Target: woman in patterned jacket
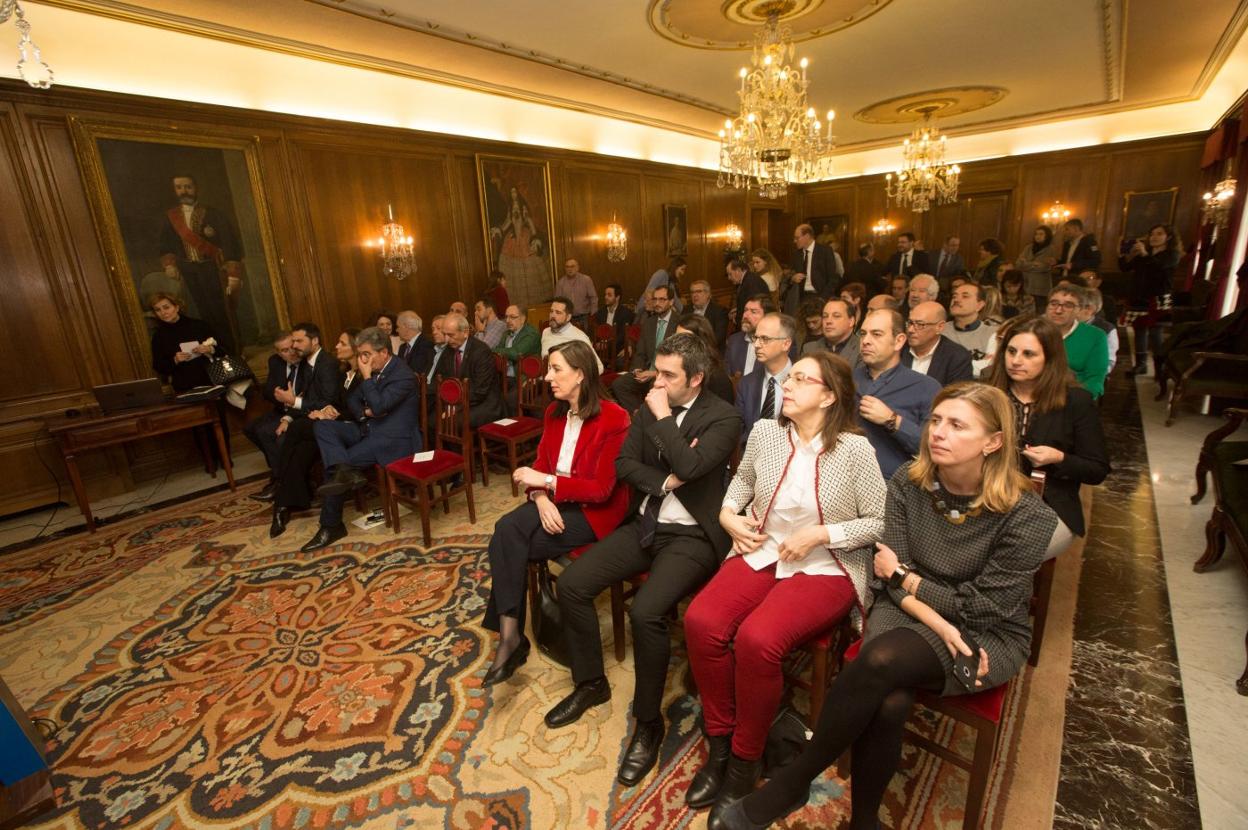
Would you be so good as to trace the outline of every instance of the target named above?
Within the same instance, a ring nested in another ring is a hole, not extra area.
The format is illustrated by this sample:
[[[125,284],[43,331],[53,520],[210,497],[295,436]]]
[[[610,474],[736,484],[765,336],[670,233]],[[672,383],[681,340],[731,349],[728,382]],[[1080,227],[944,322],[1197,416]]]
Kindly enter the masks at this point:
[[[744,796],[757,784],[766,736],[783,694],[782,659],[793,647],[834,626],[848,614],[859,631],[866,614],[873,548],[883,529],[885,488],[871,445],[856,426],[854,385],[850,365],[829,351],[804,356],[792,368],[784,385],[780,418],[760,420],[751,433],[740,464],[723,502],[719,520],[734,541],[731,555],[690,606],[684,623],[692,668],[700,693],[710,747],[708,763],[695,775],[685,799],[696,809]]]
[[[796,760],[779,771],[763,788],[711,815],[710,828],[762,828],[806,804],[810,782],[852,745],[852,830],[875,830],[882,797],[899,763],[904,726],[918,689],[946,695],[963,694],[1004,684],[1021,669],[1030,652],[1029,604],[1033,579],[1057,526],[1057,516],[1032,490],[1018,468],[1013,408],[1001,389],[966,381],[946,387],[934,400],[931,417],[922,435],[918,459],[899,468],[888,484],[884,539],[874,559],[874,573],[884,585],[871,610],[861,651],[832,681],[813,739]],[[965,686],[955,677],[955,655],[972,659]]]

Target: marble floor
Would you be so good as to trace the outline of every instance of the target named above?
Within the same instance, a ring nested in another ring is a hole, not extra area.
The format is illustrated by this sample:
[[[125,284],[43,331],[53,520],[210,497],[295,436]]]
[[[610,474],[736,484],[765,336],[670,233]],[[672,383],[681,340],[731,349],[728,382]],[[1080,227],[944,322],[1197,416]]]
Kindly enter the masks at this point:
[[[1151,400],[1156,387],[1150,378],[1139,380],[1138,395],[1160,536],[1193,759],[1201,820],[1205,830],[1237,830],[1248,827],[1248,771],[1248,699],[1236,693],[1235,683],[1245,666],[1244,634],[1248,629],[1248,574],[1230,550],[1218,565],[1200,575],[1191,568],[1205,548],[1204,528],[1212,510],[1213,496],[1211,491],[1198,506],[1189,502],[1195,490],[1194,467],[1204,437],[1223,423],[1221,419],[1186,410],[1172,427],[1164,427],[1164,404]]]

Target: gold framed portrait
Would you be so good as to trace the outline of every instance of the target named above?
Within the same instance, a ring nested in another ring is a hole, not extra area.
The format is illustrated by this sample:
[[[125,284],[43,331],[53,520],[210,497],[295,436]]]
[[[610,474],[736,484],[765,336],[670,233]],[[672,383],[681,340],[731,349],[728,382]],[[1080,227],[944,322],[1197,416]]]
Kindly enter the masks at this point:
[[[554,239],[554,218],[549,163],[516,157],[475,154],[481,210],[483,239],[489,268],[506,275],[508,296],[514,301],[530,307],[548,301],[554,293],[557,260]]]

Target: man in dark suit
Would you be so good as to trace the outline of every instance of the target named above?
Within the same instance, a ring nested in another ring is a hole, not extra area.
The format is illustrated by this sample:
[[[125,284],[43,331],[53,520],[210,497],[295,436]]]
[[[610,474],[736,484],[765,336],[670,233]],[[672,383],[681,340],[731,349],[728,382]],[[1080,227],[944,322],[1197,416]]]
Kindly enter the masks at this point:
[[[756,296],[769,294],[769,289],[765,280],[757,274],[749,270],[745,262],[740,259],[734,259],[726,264],[726,273],[730,282],[737,287],[734,303],[734,307],[730,311],[730,320],[740,328],[742,324],[745,305],[749,299]]]
[[[712,300],[710,283],[704,280],[697,280],[690,285],[691,304],[686,313],[692,313],[705,317],[711,325],[718,347],[722,350],[726,338],[728,319],[727,311],[721,306]]]
[[[300,549],[307,553],[327,546],[348,535],[341,518],[346,494],[366,481],[360,470],[378,464],[383,466],[420,450],[419,407],[415,376],[407,365],[392,355],[390,337],[374,326],[360,332],[355,341],[361,381],[347,397],[347,407],[354,421],[316,420],[314,431],[328,480],[318,490],[322,503],[318,532]]]
[[[793,281],[801,283],[801,295],[803,299],[816,296],[825,299],[838,293],[840,289],[840,274],[837,269],[835,253],[831,248],[816,241],[812,227],[808,224],[802,224],[795,229],[794,236],[795,252],[791,259],[790,266],[794,272]]]
[[[907,348],[902,351],[901,361],[904,366],[932,378],[943,387],[955,382],[974,379],[971,352],[943,335],[946,322],[946,311],[938,302],[928,301],[919,304],[912,308],[906,323]]]
[[[446,345],[434,370],[435,378],[466,378],[469,383],[469,424],[474,429],[482,425],[503,417],[500,379],[495,363],[492,350],[482,341],[470,336],[471,328],[466,318],[458,314],[447,314],[441,322]],[[436,401],[436,396],[430,395],[431,400]]]
[[[949,280],[953,276],[962,274],[966,270],[964,260],[959,251],[960,247],[960,238],[954,234],[946,238],[940,250],[932,256],[934,263],[932,274],[939,282],[942,290],[947,290],[949,286]]]
[[[616,463],[617,477],[632,486],[632,501],[625,522],[562,572],[558,594],[575,689],[544,716],[548,727],[557,728],[576,722],[588,708],[608,701],[612,692],[605,676],[595,596],[623,579],[650,572],[629,607],[635,660],[634,729],[618,773],[618,780],[628,786],[636,785],[656,763],[665,730],[660,708],[670,656],[668,613],[714,574],[732,542],[717,520],[726,487],[725,467],[739,439],[741,419],[732,406],[702,388],[711,364],[711,354],[700,337],[682,332],[667,339],[657,349],[655,383],[635,417]]]
[[[635,321],[633,311],[621,304],[622,288],[618,283],[612,283],[606,287],[604,295],[604,304],[600,306],[593,316],[596,325],[609,324],[615,327],[616,338],[615,342],[617,354],[622,351],[625,344],[627,327]]]
[[[866,287],[867,299],[888,291],[883,276],[886,270],[884,265],[874,259],[874,245],[868,242],[858,246],[858,258],[848,265],[845,277],[845,284],[860,283]]]
[[[764,316],[755,328],[753,342],[756,358],[754,370],[742,377],[738,385],[735,404],[743,422],[741,441],[743,447],[755,423],[763,419],[774,419],[778,417],[783,403],[782,387],[792,366],[789,350],[796,336],[796,322],[787,315],[772,313]]]
[[[434,356],[434,344],[431,338],[423,333],[423,322],[415,311],[407,310],[399,313],[395,321],[396,334],[402,342],[398,348],[397,357],[402,360],[417,374],[427,375],[433,364]]]
[[[900,234],[897,239],[897,252],[892,255],[887,264],[886,270],[889,275],[912,277],[917,274],[924,273],[931,273],[929,258],[927,252],[915,248],[916,238],[912,232],[907,231]]]
[[[930,414],[932,401],[942,388],[939,383],[902,365],[900,356],[907,342],[902,316],[894,308],[869,312],[861,327],[860,347],[862,362],[853,372],[858,401],[858,421],[874,449],[884,478],[889,480],[898,467],[917,453],[922,429]]]
[[[1074,218],[1067,221],[1063,227],[1064,241],[1061,256],[1056,266],[1063,277],[1076,275],[1085,270],[1099,271],[1101,261],[1101,254],[1097,241],[1093,235],[1084,233],[1083,223],[1080,219]]]
[[[281,437],[285,430],[283,419],[289,407],[276,396],[279,390],[290,390],[294,394],[302,393],[307,381],[307,372],[301,372],[301,355],[293,344],[291,333],[281,331],[274,343],[274,354],[268,358],[268,376],[261,390],[262,397],[271,404],[271,408],[245,425],[243,431],[246,437],[261,450],[271,471],[275,468]],[[258,500],[269,501],[272,497],[276,485],[271,479],[264,489],[252,496]]]
[[[648,315],[641,328],[641,336],[632,358],[631,371],[622,374],[613,381],[611,388],[612,396],[626,411],[632,413],[638,408],[647,394],[656,375],[655,362],[658,347],[669,335],[676,334],[677,320],[673,307],[673,299],[671,286],[661,285],[653,289],[652,296],[654,314]]]

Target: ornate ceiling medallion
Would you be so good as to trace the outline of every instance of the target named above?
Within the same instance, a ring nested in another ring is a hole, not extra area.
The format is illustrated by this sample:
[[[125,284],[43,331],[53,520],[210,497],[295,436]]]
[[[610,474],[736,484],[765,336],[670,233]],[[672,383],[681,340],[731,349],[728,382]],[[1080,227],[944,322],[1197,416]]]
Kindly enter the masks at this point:
[[[917,92],[884,100],[867,106],[854,114],[855,119],[862,122],[876,124],[889,124],[910,123],[924,118],[926,114],[943,119],[985,108],[1002,100],[1008,93],[1008,89],[992,86],[964,86]]]
[[[713,50],[745,50],[752,47],[756,30],[772,16],[790,29],[792,42],[812,40],[855,25],[890,4],[893,0],[723,0],[718,6],[705,0],[651,0],[647,15],[650,27],[662,37],[683,46]]]

